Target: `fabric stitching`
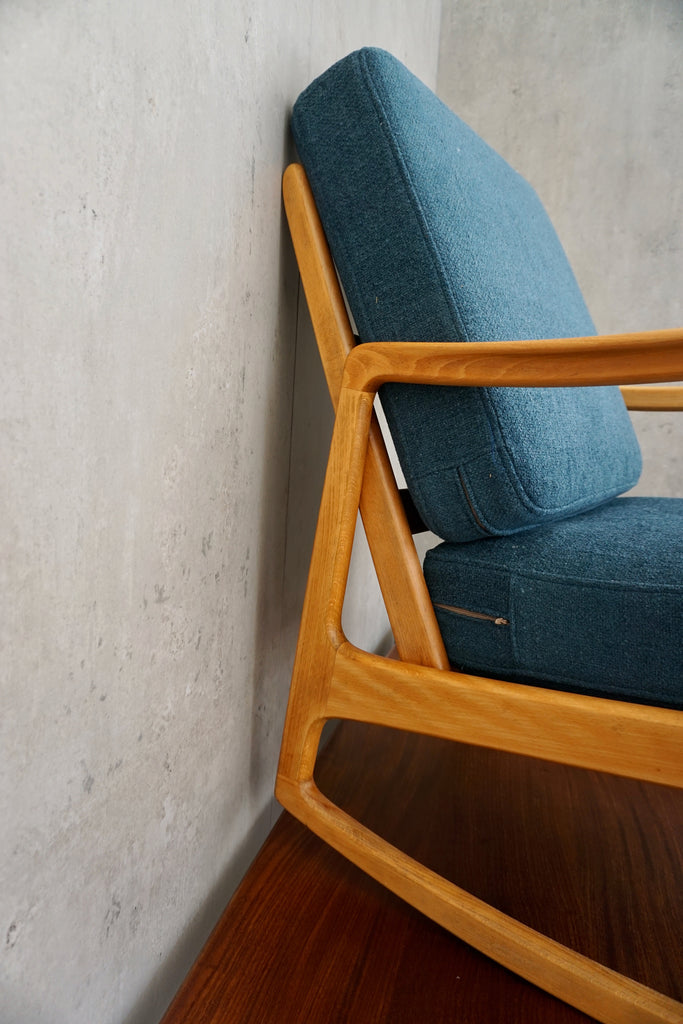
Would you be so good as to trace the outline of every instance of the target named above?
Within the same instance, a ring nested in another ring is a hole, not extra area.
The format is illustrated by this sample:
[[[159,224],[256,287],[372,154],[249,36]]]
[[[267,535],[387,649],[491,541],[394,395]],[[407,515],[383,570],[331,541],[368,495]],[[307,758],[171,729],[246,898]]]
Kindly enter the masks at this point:
[[[512,576],[532,582],[551,582],[558,586],[616,591],[623,593],[646,594],[659,594],[663,593],[672,595],[683,594],[683,585],[662,583],[658,584],[645,584],[633,583],[623,584],[597,579],[587,579],[582,577],[564,576],[536,571],[511,569],[499,563],[481,562],[458,558],[458,567],[461,571],[464,568],[475,572],[490,571],[508,573]],[[429,552],[431,558],[447,566],[452,565],[452,560],[437,554],[438,548]]]
[[[426,498],[422,483],[435,473],[451,472],[458,475],[458,481],[462,491],[462,483],[459,478],[459,466],[455,464],[421,474],[414,474],[410,489],[414,501],[421,504],[422,508],[418,509],[424,522],[430,519],[437,526],[437,517],[431,508],[431,502]],[[462,496],[465,500],[463,509],[472,527],[477,530],[485,536],[490,534],[476,519],[473,514],[473,507],[463,491]],[[391,433],[399,438],[404,447],[409,448],[408,440],[400,416],[397,422],[392,425]],[[436,536],[442,537],[448,530],[433,530]],[[422,514],[422,509],[429,510],[431,514],[427,516]]]

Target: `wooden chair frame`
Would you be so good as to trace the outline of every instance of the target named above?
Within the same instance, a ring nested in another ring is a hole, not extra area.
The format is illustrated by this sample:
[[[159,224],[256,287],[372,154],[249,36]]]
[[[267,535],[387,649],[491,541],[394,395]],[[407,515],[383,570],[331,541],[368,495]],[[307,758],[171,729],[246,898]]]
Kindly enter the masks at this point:
[[[480,343],[372,343],[357,347],[326,240],[303,169],[291,164],[283,180],[285,205],[301,276],[330,391],[337,413],[308,580],[275,791],[280,802],[307,826],[369,874],[463,940],[530,981],[606,1024],[682,1024],[683,1005],[587,958],[503,914],[419,864],[336,807],[318,790],[313,777],[321,730],[327,719],[354,719],[676,786],[683,786],[683,713],[471,676],[450,669],[402,503],[372,405],[379,386],[388,381],[475,386],[542,386],[652,383],[683,378],[683,330],[547,341]],[[348,642],[341,628],[341,616],[357,514],[359,507],[401,661],[366,653]],[[630,408],[683,409],[683,388],[623,388]]]

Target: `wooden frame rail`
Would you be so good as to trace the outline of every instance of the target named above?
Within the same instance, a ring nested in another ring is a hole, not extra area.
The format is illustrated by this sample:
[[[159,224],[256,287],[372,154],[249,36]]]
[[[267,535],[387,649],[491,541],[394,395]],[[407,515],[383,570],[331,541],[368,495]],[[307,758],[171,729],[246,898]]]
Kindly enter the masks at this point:
[[[626,385],[621,387],[621,392],[627,406],[631,411],[683,411],[683,385],[675,385],[655,387]]]

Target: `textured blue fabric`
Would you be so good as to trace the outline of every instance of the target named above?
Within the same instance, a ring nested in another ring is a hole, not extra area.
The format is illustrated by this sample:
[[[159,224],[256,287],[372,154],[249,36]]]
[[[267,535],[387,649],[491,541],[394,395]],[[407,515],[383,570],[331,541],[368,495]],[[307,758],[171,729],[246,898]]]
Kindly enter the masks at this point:
[[[480,674],[526,681],[541,681],[569,690],[683,708],[683,499],[625,497],[575,517],[512,536],[463,544],[443,543],[426,554],[425,575],[449,658],[455,666]]]
[[[558,239],[533,189],[392,56],[380,50],[367,49],[351,54],[320,77],[297,99],[291,125],[361,340],[469,341],[581,336],[594,333],[594,327]],[[618,389],[477,389],[387,385],[380,393],[408,486],[425,523],[443,539],[458,541],[511,533],[595,507],[634,485],[640,473],[640,452]]]

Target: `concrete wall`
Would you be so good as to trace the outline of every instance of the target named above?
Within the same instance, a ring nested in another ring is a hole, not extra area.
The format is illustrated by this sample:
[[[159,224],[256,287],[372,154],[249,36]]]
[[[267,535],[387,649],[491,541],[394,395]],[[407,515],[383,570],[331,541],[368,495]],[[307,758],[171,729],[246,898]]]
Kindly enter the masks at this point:
[[[683,174],[683,71],[683,7],[679,0],[608,0],[568,3],[564,0],[443,0],[438,90],[443,99],[535,186],[555,223],[600,332],[650,329],[683,325]],[[683,495],[683,416],[635,413],[634,418],[643,449],[645,469],[638,492]]]
[[[331,420],[303,308],[280,204],[280,175],[291,150],[286,123],[291,102],[313,76],[357,45],[389,47],[429,83],[436,81],[439,0],[421,2],[419,19],[410,0],[146,2],[5,0],[0,9],[0,177],[3,230],[0,236],[3,393],[1,408],[2,679],[0,733],[0,1019],[7,1024],[148,1024],[158,1019],[273,819],[272,785],[314,518]],[[372,646],[382,642],[387,628],[374,590],[362,600],[370,570],[362,551],[355,570],[355,615],[348,628]]]

